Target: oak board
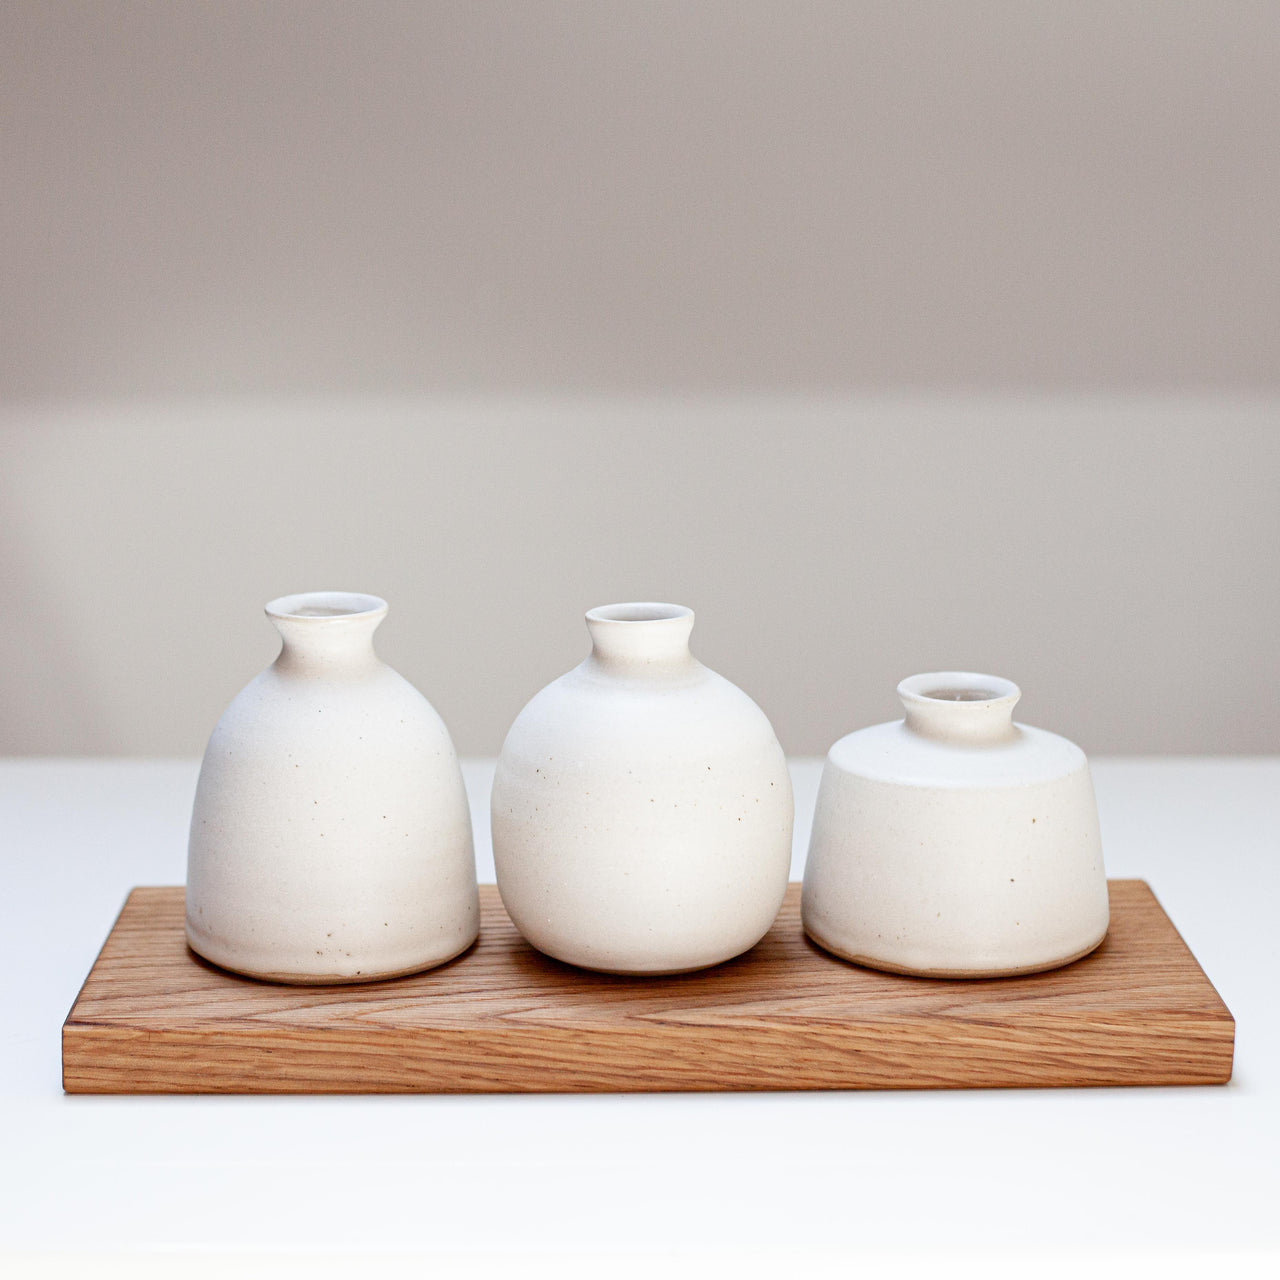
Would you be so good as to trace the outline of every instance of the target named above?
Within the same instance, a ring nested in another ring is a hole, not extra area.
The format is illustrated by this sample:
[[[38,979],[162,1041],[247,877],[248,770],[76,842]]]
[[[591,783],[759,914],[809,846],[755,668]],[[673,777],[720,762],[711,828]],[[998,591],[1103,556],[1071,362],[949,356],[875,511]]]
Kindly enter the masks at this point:
[[[385,982],[333,987],[288,987],[235,976],[198,959],[185,945],[182,887],[136,888],[130,895],[63,1027],[63,1084],[68,1093],[424,1093],[866,1089],[1213,1084],[1231,1078],[1234,1019],[1144,881],[1110,881],[1111,929],[1101,948],[1063,969],[1030,976],[984,980],[921,979],[873,971],[834,958],[807,941],[800,927],[799,885],[791,885],[774,929],[750,953],[714,969],[675,977],[639,979],[587,973],[546,958],[526,944],[508,920],[494,886],[481,886],[481,940],[459,958],[433,971]]]

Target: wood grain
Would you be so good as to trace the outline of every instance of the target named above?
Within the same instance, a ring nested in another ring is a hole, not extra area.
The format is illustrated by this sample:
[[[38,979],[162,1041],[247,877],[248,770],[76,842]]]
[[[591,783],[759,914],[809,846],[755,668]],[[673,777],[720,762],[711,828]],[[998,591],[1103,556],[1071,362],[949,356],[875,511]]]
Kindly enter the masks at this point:
[[[427,973],[380,983],[328,988],[276,986],[228,974],[195,957],[184,944],[182,888],[137,888],[129,897],[63,1028],[64,1090],[73,1093],[589,1092],[602,1091],[857,1089],[1208,1084],[1228,1081],[1232,1071],[1234,1019],[1144,882],[1111,881],[1112,927],[1096,952],[1061,970],[1026,977],[953,981],[912,978],[859,968],[818,950],[800,931],[799,885],[792,885],[774,929],[751,953],[714,969],[676,977],[640,979],[586,973],[548,959],[525,944],[506,916],[494,886],[481,886],[482,928],[479,944],[458,959]]]

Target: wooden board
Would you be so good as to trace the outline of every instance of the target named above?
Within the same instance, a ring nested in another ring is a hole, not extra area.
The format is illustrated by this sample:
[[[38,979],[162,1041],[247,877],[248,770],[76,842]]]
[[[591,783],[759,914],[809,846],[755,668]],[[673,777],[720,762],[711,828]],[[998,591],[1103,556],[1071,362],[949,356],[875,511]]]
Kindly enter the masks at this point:
[[[64,1089],[73,1093],[540,1092],[847,1089],[1210,1084],[1231,1078],[1234,1020],[1144,882],[1111,881],[1112,924],[1108,938],[1094,954],[1054,973],[994,980],[927,980],[875,972],[833,958],[806,940],[799,923],[799,886],[794,884],[770,934],[747,955],[711,970],[679,977],[638,979],[588,974],[539,955],[516,934],[493,886],[481,887],[482,931],[478,945],[446,966],[410,978],[344,987],[285,987],[233,976],[197,959],[184,944],[182,888],[138,888],[131,893],[63,1028]]]

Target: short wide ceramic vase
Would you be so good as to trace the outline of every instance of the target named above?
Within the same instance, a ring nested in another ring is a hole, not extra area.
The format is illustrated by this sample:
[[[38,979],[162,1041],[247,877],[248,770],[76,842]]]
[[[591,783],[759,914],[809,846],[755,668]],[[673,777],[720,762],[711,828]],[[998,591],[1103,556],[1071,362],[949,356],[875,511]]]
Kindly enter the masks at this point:
[[[234,699],[213,730],[199,777],[189,840],[186,928],[190,948],[216,964],[247,975],[289,983],[351,983],[396,976],[435,966],[463,952],[477,937],[479,913],[469,810],[458,763],[447,729],[426,698],[374,654],[373,633],[388,611],[383,599],[355,593],[321,592],[282,597],[265,606],[284,643],[278,658]]]
[[[784,898],[790,863],[794,803],[785,759],[767,717],[745,693],[692,658],[689,645],[694,613],[676,604],[634,603],[592,609],[586,616],[593,649],[582,664],[538,693],[517,717],[500,752],[492,796],[492,829],[498,885],[507,911],[528,942],[550,956],[588,969],[629,974],[679,973],[714,965],[747,951],[769,930]]]
[[[1019,687],[1005,679],[972,673],[944,672],[913,676],[898,685],[906,719],[853,732],[831,747],[822,778],[801,898],[804,929],[815,942],[839,956],[874,968],[933,977],[992,977],[1048,970],[1081,958],[1100,944],[1108,927],[1108,898],[1095,799],[1086,757],[1078,746],[1052,733],[1012,722]]]

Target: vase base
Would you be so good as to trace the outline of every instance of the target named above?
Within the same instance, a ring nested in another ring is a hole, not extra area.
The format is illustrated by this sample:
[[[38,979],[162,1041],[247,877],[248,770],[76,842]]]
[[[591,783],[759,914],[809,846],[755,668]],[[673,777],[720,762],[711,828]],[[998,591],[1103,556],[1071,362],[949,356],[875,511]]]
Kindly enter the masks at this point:
[[[462,956],[474,946],[478,938],[478,933],[463,946],[444,957],[398,969],[348,975],[342,974],[320,975],[254,970],[240,967],[217,960],[203,953],[187,939],[189,950],[202,961],[228,973],[262,982],[295,986],[324,986],[353,985],[386,981],[406,977],[439,967]]]
[[[566,960],[546,952],[540,953],[569,968],[606,976],[641,979],[674,977],[683,975],[703,972],[732,962],[752,949],[747,949],[722,959],[682,967],[655,969],[635,969],[613,968],[584,964],[579,962]]]
[[[1063,957],[1022,966],[994,968],[929,968],[904,966],[843,950],[819,937],[812,929],[805,928],[806,935],[816,946],[841,959],[862,967],[899,975],[933,979],[973,980],[1024,976],[1058,969],[1084,958],[1097,949],[1107,937],[1106,930],[1090,944]]]

